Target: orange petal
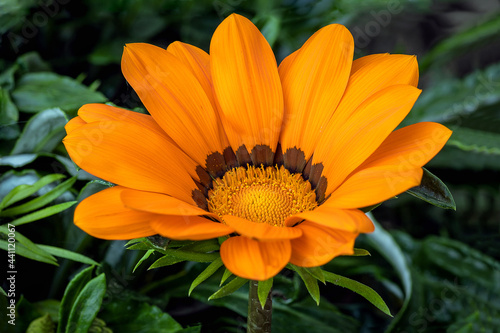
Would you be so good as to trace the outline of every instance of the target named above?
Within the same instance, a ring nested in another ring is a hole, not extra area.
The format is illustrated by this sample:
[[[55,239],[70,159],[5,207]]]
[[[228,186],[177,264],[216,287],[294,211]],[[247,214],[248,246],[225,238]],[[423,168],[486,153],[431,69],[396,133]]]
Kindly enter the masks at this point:
[[[244,236],[263,241],[272,241],[290,239],[300,237],[302,233],[299,229],[290,227],[284,227],[274,226],[264,223],[256,223],[240,217],[229,215],[224,215],[223,219],[225,223],[233,228],[238,233]]]
[[[299,49],[293,59],[287,60],[280,67],[280,73],[283,89],[285,107],[284,124],[280,139],[281,146],[284,154],[288,148],[298,147],[304,151],[306,160],[312,155],[323,127],[335,110],[343,94],[349,78],[354,47],[352,36],[344,26],[333,24],[319,30]],[[284,158],[285,166],[287,166],[286,154]]]
[[[421,168],[406,169],[406,165],[400,165],[396,166],[382,166],[369,168],[358,171],[351,176],[338,188],[332,193],[330,197],[324,204],[330,207],[336,207],[345,209],[349,209],[365,207],[377,204],[393,197],[411,188],[420,184],[423,171]]]
[[[122,69],[124,76],[137,93],[148,110],[156,121],[162,128],[178,145],[181,149],[200,165],[204,167],[207,155],[214,152],[222,152],[224,148],[219,139],[219,126],[215,112],[202,86],[190,69],[173,54],[153,45],[136,43],[138,44],[129,44],[125,47],[122,59]]]
[[[374,232],[374,226],[370,219],[361,211],[356,209],[348,210],[341,209],[329,206],[327,200],[326,202],[314,210],[297,214],[288,218],[285,225],[293,225],[303,220],[309,221],[321,225],[334,229],[358,233]]]
[[[150,226],[150,222],[155,216],[154,214],[132,210],[125,207],[121,201],[120,196],[124,188],[119,186],[115,186],[104,190],[93,195],[83,200],[76,208],[74,215],[74,223],[85,232],[95,237],[104,239],[115,240],[122,240],[150,236],[157,233]]]
[[[303,267],[314,267],[323,265],[327,263],[337,256],[345,254],[353,254],[354,241],[358,234],[355,233],[332,229],[310,222],[304,222],[297,226],[303,231],[302,237],[291,240],[292,250],[292,255],[290,261],[292,264]]]
[[[68,121],[68,122],[65,126],[66,133],[68,133],[68,134],[74,130],[86,124],[86,123],[81,117],[77,116]]]
[[[220,249],[221,258],[226,268],[236,275],[243,278],[262,281],[266,280],[278,274],[286,265],[289,261],[291,253],[290,240],[261,242],[242,236],[236,236],[228,239],[223,242]]]
[[[359,106],[350,118],[342,122],[335,122],[336,112],[325,129],[313,156],[313,168],[315,163],[323,163],[323,174],[327,179],[326,196],[342,183],[348,175],[370,156],[409,112],[421,91],[413,86],[405,85],[398,85],[389,87],[374,94]],[[312,168],[311,173],[315,173]]]
[[[384,57],[389,55],[388,53],[385,53],[381,54],[374,54],[365,56],[357,59],[353,61],[351,69],[351,75],[352,75],[361,68],[366,65],[379,60]]]
[[[244,144],[250,153],[256,144],[269,146],[274,152],[277,145],[283,114],[283,96],[275,58],[270,46],[262,35],[252,22],[240,15],[232,14],[220,24],[213,35],[210,47],[211,71],[215,94],[221,109],[221,118],[231,145],[235,151]]]
[[[431,122],[423,122],[408,126],[392,132],[380,146],[360,167],[361,169],[385,165],[404,165],[404,169],[412,169],[424,166],[427,162],[439,152],[452,134],[452,131],[440,124]]]
[[[415,56],[401,55],[384,55],[366,64],[357,71],[350,78],[343,97],[331,121],[342,123],[346,121],[363,101],[377,92],[390,86],[402,84],[408,84],[416,87],[418,83],[418,64]]]
[[[219,222],[215,222],[206,218],[197,216],[181,216],[169,215],[167,216],[157,216],[151,223],[151,227],[159,234],[170,239],[181,240],[203,240],[210,239],[227,235],[233,232],[233,229]]]
[[[121,193],[121,198],[125,206],[132,209],[152,213],[166,215],[197,216],[195,215],[214,215],[196,206],[191,205],[185,202],[168,195],[157,193],[126,189]]]
[[[170,195],[189,203],[194,203],[190,192],[197,188],[194,182],[182,164],[177,161],[185,158],[185,154],[164,137],[145,127],[127,122],[109,121],[86,124],[74,130],[66,136],[63,142],[72,160],[84,170],[96,176],[117,184],[139,190],[163,193]]]
[[[151,130],[156,132],[161,135],[163,135],[173,142],[166,134],[150,115],[143,114],[110,105],[93,103],[94,104],[87,104],[81,107],[78,112],[79,116],[88,123],[99,121],[125,121],[134,123],[146,127]]]

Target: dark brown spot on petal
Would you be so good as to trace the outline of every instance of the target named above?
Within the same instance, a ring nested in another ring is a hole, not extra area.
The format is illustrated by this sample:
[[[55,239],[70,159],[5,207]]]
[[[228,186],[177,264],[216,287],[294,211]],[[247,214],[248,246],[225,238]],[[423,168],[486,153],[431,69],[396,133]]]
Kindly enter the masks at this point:
[[[321,175],[324,168],[325,167],[321,164],[323,163],[318,163],[311,166],[308,178],[311,184],[313,189],[314,189],[317,187],[320,180]]]
[[[225,161],[227,170],[226,171],[236,167],[238,166],[238,162],[235,154],[231,147],[226,147],[223,152],[223,154]]]
[[[208,211],[208,205],[206,197],[199,189],[196,189],[192,191],[192,197],[195,203],[196,203],[198,207],[207,211]]]
[[[287,169],[293,173],[302,173],[303,170],[306,164],[305,155],[303,151],[295,147],[293,148],[288,148],[283,155],[283,159],[284,165]]]
[[[269,146],[265,145],[256,145],[252,150],[251,154],[250,154],[252,161],[255,166],[261,165],[268,166],[272,166],[273,164],[274,157],[274,153]]]
[[[303,178],[306,180],[308,180],[309,179],[312,165],[312,156],[307,162],[305,167],[302,173]]]
[[[214,152],[207,156],[206,161],[205,159],[206,165],[206,169],[211,176],[215,178],[223,176],[226,171],[226,165],[224,157],[222,154],[218,152]]]
[[[236,152],[236,156],[239,166],[243,166],[252,165],[252,161],[249,154],[247,149],[245,145],[243,145],[239,147]]]
[[[316,199],[319,204],[322,204],[325,199],[325,195],[327,187],[327,179],[323,176],[322,175],[317,186],[316,187],[315,192],[316,190]]]
[[[207,189],[212,187],[212,178],[206,170],[200,166],[197,166],[196,168],[196,172],[199,178],[199,183],[200,185]],[[194,181],[197,183],[198,183],[198,182]]]
[[[283,155],[280,142],[279,144],[278,142],[278,146],[277,146],[274,158],[274,165],[280,166],[283,165]]]

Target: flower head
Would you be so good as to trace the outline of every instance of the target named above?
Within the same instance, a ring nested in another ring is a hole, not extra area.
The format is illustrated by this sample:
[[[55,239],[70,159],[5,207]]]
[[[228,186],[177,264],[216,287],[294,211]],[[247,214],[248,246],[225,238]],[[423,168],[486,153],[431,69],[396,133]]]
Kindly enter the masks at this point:
[[[86,104],[66,126],[67,134],[64,143],[72,159],[83,169],[117,185],[84,199],[75,210],[75,224],[93,236],[106,239],[128,239],[159,234],[170,239],[199,240],[227,236],[220,248],[221,257],[227,268],[235,274],[248,279],[264,280],[276,275],[288,262],[305,268],[322,265],[339,255],[352,253],[357,234],[373,231],[373,224],[360,209],[386,200],[420,183],[423,166],[440,150],[452,133],[444,126],[434,123],[419,123],[393,131],[409,112],[420,93],[418,88],[418,66],[414,56],[382,54],[367,56],[353,61],[353,37],[343,25],[333,24],[320,29],[298,50],[283,60],[278,68],[271,48],[257,28],[246,18],[233,14],[223,21],[213,35],[209,54],[189,44],[174,41],[166,50],[149,44],[128,44],[123,53],[122,70],[127,81],[132,86],[151,115],[145,115],[102,104]]]

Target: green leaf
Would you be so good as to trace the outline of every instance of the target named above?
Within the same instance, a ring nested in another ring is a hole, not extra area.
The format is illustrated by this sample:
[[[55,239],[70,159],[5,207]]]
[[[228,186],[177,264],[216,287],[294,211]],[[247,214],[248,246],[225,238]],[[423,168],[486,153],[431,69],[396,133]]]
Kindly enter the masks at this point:
[[[424,172],[423,173],[421,184],[406,191],[410,194],[435,206],[445,209],[449,209],[456,210],[456,206],[455,202],[451,193],[445,184],[437,177],[427,170],[428,169],[423,168]]]
[[[318,284],[318,280],[305,268],[290,264],[286,266],[297,272],[304,283],[310,295],[317,305],[319,305],[320,301],[320,293]]]
[[[194,288],[211,276],[221,267],[223,266],[223,263],[220,257],[219,257],[207,266],[206,269],[201,272],[192,283],[189,289],[188,293],[189,297]]]
[[[22,244],[16,243],[16,255],[22,256],[30,259],[49,264],[54,264],[52,265],[58,266],[57,262],[55,258],[52,259],[47,257],[46,252],[42,252],[41,248],[39,251],[28,248]],[[8,242],[0,238],[0,248],[8,252]]]
[[[99,313],[99,316],[106,319],[106,325],[116,333],[173,333],[182,332],[182,326],[172,318],[169,314],[164,312],[157,306],[149,304],[147,302],[124,298],[119,300],[113,300],[102,305],[102,312]]]
[[[85,264],[99,266],[100,264],[89,258],[88,257],[78,253],[65,249],[51,246],[47,245],[38,244],[38,247],[50,254],[57,257],[68,259],[73,261],[80,262]]]
[[[0,289],[0,294],[4,295],[2,296],[7,296],[7,294],[1,286]]]
[[[84,287],[91,279],[92,273],[95,266],[90,266],[79,273],[69,282],[65,290],[61,303],[59,310],[59,323],[57,333],[61,333],[66,332],[66,328],[69,318],[71,310],[75,301],[80,293]]]
[[[390,332],[398,323],[404,314],[410,303],[412,296],[413,281],[409,264],[404,254],[399,246],[391,235],[376,221],[370,212],[366,215],[371,219],[375,226],[375,231],[366,235],[369,244],[373,247],[391,264],[402,283],[404,291],[405,297],[403,305],[401,309],[391,323],[386,332]]]
[[[16,230],[15,233],[15,238],[16,254],[35,260],[51,264],[57,265],[57,260],[51,255],[42,249],[26,237]],[[8,246],[6,241],[0,239],[0,248],[7,250]],[[0,233],[9,234],[8,228],[3,224],[0,228]]]
[[[156,268],[165,267],[163,266],[168,266],[181,262],[185,261],[185,259],[183,259],[168,255],[165,255],[154,262],[148,269],[149,270]]]
[[[210,239],[208,240],[200,241],[196,241],[195,243],[187,245],[182,247],[182,251],[195,252],[205,253],[207,252],[218,251],[220,248],[220,246],[217,240],[218,239]]]
[[[63,203],[59,204],[42,209],[30,214],[26,215],[11,222],[11,224],[17,226],[29,223],[40,220],[49,216],[51,216],[63,211],[74,205],[78,201],[70,201]]]
[[[58,180],[64,178],[65,176],[61,174],[52,174],[45,176],[32,185],[24,184],[20,185],[16,187],[7,194],[0,203],[0,211],[4,208],[9,206],[32,195],[38,191],[46,185]]]
[[[16,104],[21,111],[28,112],[36,112],[51,108],[59,107],[65,111],[73,111],[87,103],[101,103],[106,101],[105,96],[98,92],[91,90],[80,83],[69,77],[62,76],[49,72],[38,72],[36,73],[30,73],[23,75],[17,83],[16,89],[12,92],[12,96]]]
[[[148,250],[139,261],[138,261],[133,270],[133,274],[139,266],[147,259],[150,258],[148,257],[156,251],[153,250]]]
[[[24,214],[42,207],[54,200],[70,189],[71,189],[77,178],[73,177],[60,184],[50,191],[41,196],[21,205],[11,208],[5,210],[0,212],[0,216],[12,216],[17,215]]]
[[[172,249],[167,249],[160,252],[176,259],[191,261],[202,262],[211,262],[215,260],[220,257],[219,253],[204,253],[185,251],[177,249],[176,250]]]
[[[323,270],[319,267],[308,267],[310,268],[305,268],[308,272],[310,274],[318,280],[325,284],[325,279],[323,275]]]
[[[243,278],[237,277],[235,277],[235,278],[218,290],[209,297],[208,300],[211,300],[221,298],[230,295],[241,287],[248,282],[248,280]]]
[[[14,103],[11,101],[9,93],[4,89],[0,88],[0,128],[3,125],[9,125],[15,123],[19,120],[19,113]]]
[[[103,299],[106,291],[106,278],[103,272],[102,274],[89,281],[81,291],[73,304],[66,327],[66,333],[87,333],[100,308]]]
[[[226,268],[224,272],[220,282],[219,287],[223,285],[226,280],[231,276],[232,276],[232,272],[231,272]]]
[[[263,310],[266,303],[267,299],[267,298],[272,288],[273,284],[273,278],[271,278],[266,280],[258,282],[258,288],[257,292],[260,304]]]
[[[51,152],[61,141],[65,135],[64,127],[67,122],[64,112],[58,108],[51,109],[48,109],[38,113],[32,117],[30,119],[24,128],[11,153],[11,155],[26,153]]]
[[[440,66],[446,64],[450,59],[455,58],[461,53],[466,53],[480,45],[496,39],[500,30],[500,16],[494,15],[491,19],[472,27],[465,27],[463,31],[454,34],[437,45],[418,63],[421,71],[431,66]]]
[[[330,272],[324,271],[324,275],[327,282],[349,289],[354,292],[362,296],[374,305],[380,310],[386,314],[392,317],[389,309],[386,304],[380,296],[371,288],[361,283],[356,281]]]
[[[461,127],[452,127],[453,133],[447,144],[447,145],[456,147],[464,151],[484,154],[500,156],[500,133],[496,133]]]

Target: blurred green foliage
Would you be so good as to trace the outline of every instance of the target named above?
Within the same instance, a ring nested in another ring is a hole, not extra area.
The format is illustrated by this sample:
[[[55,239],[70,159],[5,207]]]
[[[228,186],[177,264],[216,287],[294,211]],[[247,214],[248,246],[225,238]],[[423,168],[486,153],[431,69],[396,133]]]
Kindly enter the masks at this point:
[[[388,317],[360,296],[342,288],[321,284],[302,285],[299,274],[287,269],[273,280],[273,327],[275,332],[496,332],[500,324],[500,184],[498,176],[500,164],[500,5],[495,1],[449,0],[368,0],[363,2],[323,0],[246,1],[242,0],[142,0],[78,1],[62,0],[2,0],[0,8],[0,248],[7,249],[8,222],[16,226],[17,266],[23,269],[17,276],[17,319],[15,328],[0,320],[1,332],[73,332],[75,327],[92,332],[244,332],[247,307],[246,285],[227,297],[208,300],[220,287],[221,279],[236,286],[239,282],[218,267],[207,269],[208,263],[193,263],[159,254],[135,242],[129,252],[123,242],[106,242],[91,238],[72,225],[73,204],[109,185],[75,167],[61,144],[65,124],[83,103],[108,101],[127,108],[141,110],[143,106],[120,74],[120,59],[124,43],[147,42],[164,47],[177,39],[209,50],[210,37],[220,21],[234,11],[252,19],[273,46],[279,61],[299,47],[319,27],[335,22],[348,26],[356,42],[355,57],[382,52],[417,54],[420,66],[420,87],[424,91],[403,125],[424,121],[439,121],[455,131],[442,152],[427,167],[447,184],[455,199],[457,211],[439,209],[405,194],[378,207],[372,214],[380,221],[376,233],[359,238],[357,245],[368,250],[372,256],[336,258],[324,268],[371,286],[387,303],[394,318]],[[191,282],[205,270],[204,282],[192,288]],[[309,292],[319,297],[316,288],[322,292],[319,307],[309,296]],[[5,311],[7,298],[0,295],[0,308]],[[147,267],[168,266],[149,271]]]

